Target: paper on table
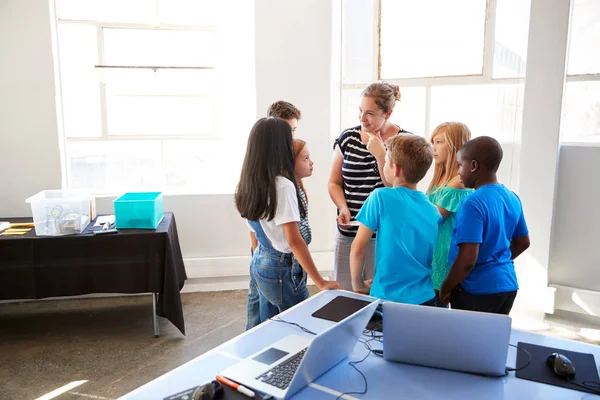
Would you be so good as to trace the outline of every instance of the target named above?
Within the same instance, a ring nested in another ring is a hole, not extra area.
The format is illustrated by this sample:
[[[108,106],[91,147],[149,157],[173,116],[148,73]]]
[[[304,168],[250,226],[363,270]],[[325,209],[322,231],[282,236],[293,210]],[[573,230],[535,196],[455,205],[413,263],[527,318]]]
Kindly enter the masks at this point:
[[[115,223],[115,215],[105,215],[103,216],[98,216],[94,225],[95,227],[100,226],[106,223],[113,224]]]
[[[10,222],[0,222],[0,232],[4,231],[6,229],[10,228]]]

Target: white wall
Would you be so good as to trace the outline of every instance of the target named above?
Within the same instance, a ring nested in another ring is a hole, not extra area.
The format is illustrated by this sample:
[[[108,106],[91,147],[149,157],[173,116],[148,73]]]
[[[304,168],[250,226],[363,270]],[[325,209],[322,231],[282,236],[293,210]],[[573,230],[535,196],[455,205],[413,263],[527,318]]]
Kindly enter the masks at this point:
[[[600,188],[598,174],[598,164],[600,160],[600,146],[586,146],[563,145],[560,150],[560,166],[557,189],[556,210],[554,221],[554,233],[549,270],[549,280],[551,285],[557,288],[556,308],[600,316],[600,206]]]
[[[600,180],[598,176],[600,157],[600,147],[562,146],[560,150],[560,162],[561,166],[558,179],[557,209],[555,215],[555,231],[549,277],[550,281],[555,284],[593,290],[600,292]]]
[[[57,126],[54,75],[51,36],[51,23],[48,0],[23,1],[17,0],[2,0],[0,4],[0,192],[0,217],[30,215],[29,205],[25,203],[25,199],[43,189],[60,188],[61,182],[61,167]]]

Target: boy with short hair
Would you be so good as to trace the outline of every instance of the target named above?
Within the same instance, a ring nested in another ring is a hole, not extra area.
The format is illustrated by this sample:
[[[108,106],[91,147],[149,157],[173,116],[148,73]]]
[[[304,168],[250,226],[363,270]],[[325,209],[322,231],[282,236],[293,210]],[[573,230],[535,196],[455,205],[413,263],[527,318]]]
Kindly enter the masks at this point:
[[[273,117],[282,119],[289,123],[292,129],[292,134],[294,137],[297,129],[298,122],[301,118],[301,112],[297,107],[290,103],[286,101],[280,100],[270,105],[267,111],[267,117]]]
[[[497,181],[496,173],[502,160],[503,153],[500,145],[494,138],[482,136],[465,143],[458,152],[457,157],[459,168],[458,172],[465,187],[474,188],[475,192],[462,202],[458,209],[450,249],[449,262],[453,265],[440,290],[440,300],[445,303],[450,302],[452,308],[459,309],[504,314],[508,315],[516,297],[518,286],[513,260],[529,247],[530,240],[521,202],[516,194]]]
[[[385,178],[393,187],[378,188],[371,193],[355,218],[361,223],[351,248],[350,264],[353,290],[386,300],[411,304],[435,306],[435,295],[431,278],[433,253],[437,239],[439,226],[442,220],[440,213],[423,192],[417,190],[417,184],[425,175],[433,162],[433,148],[427,140],[417,135],[397,135],[388,140],[384,170]],[[375,253],[375,274],[372,283],[364,280],[361,271],[368,241],[377,230]]]

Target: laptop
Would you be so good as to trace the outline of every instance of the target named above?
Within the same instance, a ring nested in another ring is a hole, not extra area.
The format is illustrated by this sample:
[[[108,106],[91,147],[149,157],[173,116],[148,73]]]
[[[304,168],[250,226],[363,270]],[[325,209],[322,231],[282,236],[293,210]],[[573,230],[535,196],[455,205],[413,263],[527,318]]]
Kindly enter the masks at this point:
[[[252,355],[223,371],[221,375],[243,385],[279,399],[288,398],[312,382],[348,356],[352,351],[379,303],[380,302],[376,300],[315,336],[309,337],[294,335],[290,335]]]
[[[504,315],[432,307],[386,302],[383,305],[383,355],[386,360],[491,376],[505,376],[505,372],[511,329],[511,317]]]

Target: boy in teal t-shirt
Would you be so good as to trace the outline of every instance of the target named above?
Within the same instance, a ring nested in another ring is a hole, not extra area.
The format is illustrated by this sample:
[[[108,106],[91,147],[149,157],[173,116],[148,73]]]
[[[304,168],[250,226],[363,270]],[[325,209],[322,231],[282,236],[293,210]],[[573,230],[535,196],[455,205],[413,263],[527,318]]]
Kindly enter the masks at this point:
[[[438,235],[439,224],[442,220],[440,213],[423,192],[417,191],[416,185],[425,175],[433,162],[433,148],[423,137],[413,135],[399,135],[388,140],[384,172],[386,180],[394,187],[379,188],[372,192],[363,205],[356,218],[361,224],[352,245],[350,261],[353,290],[386,300],[411,304],[435,305],[435,296],[431,276],[432,270],[431,266],[433,253]],[[375,275],[372,283],[364,280],[360,272],[368,241],[377,230],[375,254]]]

